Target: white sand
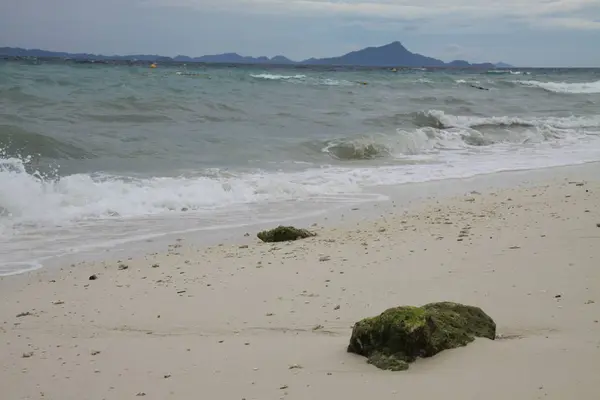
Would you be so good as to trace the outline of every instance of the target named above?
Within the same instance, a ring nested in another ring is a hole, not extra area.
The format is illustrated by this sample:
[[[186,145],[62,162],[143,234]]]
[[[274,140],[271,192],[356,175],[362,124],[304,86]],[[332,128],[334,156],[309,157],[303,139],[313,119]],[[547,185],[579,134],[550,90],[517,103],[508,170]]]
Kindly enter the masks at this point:
[[[117,260],[33,272],[0,280],[0,399],[125,399],[143,397],[149,399],[301,399],[524,399],[599,399],[600,391],[600,231],[600,172],[597,181],[577,185],[561,178],[541,181],[534,185],[433,201],[412,208],[408,213],[389,213],[376,220],[342,224],[335,229],[315,227],[318,237],[286,244],[263,244],[252,235],[247,248],[229,244],[205,248],[198,243],[176,242],[169,248],[156,248],[157,254],[122,262],[129,268],[119,271]],[[443,299],[479,306],[496,320],[501,340],[479,339],[466,347],[415,362],[406,372],[386,372],[367,364],[364,358],[345,352],[353,323],[396,305],[418,305]],[[87,280],[94,273],[99,279]]]

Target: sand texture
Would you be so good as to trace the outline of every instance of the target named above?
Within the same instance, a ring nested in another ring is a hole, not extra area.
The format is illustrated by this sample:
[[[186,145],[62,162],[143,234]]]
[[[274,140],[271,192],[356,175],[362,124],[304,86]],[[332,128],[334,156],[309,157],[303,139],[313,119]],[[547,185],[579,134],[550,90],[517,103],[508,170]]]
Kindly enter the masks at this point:
[[[576,178],[548,180],[531,185],[431,200],[407,209],[392,207],[377,219],[341,223],[336,227],[306,226],[319,235],[290,243],[261,243],[252,232],[237,243],[207,247],[183,239],[142,258],[76,264],[2,279],[0,283],[0,397],[4,400],[29,399],[83,400],[146,398],[150,399],[257,400],[358,399],[489,399],[599,399],[600,387],[600,182],[578,182]],[[367,363],[365,358],[345,352],[354,322],[378,314],[392,306],[424,304],[439,301],[453,301],[480,307],[497,322],[498,340],[479,339],[465,347],[447,351],[413,363],[407,372],[382,371]]]

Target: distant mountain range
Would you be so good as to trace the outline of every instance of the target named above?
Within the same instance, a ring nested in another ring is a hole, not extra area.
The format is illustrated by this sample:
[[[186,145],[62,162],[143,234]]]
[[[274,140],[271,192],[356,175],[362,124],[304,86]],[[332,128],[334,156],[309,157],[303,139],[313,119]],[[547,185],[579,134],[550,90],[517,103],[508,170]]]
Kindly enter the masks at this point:
[[[279,55],[271,58],[262,56],[256,57],[242,56],[236,53],[227,53],[215,55],[207,55],[199,57],[191,57],[180,55],[171,58],[157,55],[145,55],[141,54],[120,56],[109,56],[81,53],[54,52],[42,50],[5,47],[0,47],[0,56],[17,57],[37,57],[62,58],[80,60],[103,61],[129,61],[203,63],[250,64],[289,65],[323,65],[346,66],[379,67],[446,67],[467,68],[471,67],[478,68],[509,68],[513,66],[503,63],[478,63],[472,64],[463,60],[457,60],[447,63],[437,59],[410,52],[399,42],[397,41],[380,47],[370,47],[360,50],[351,52],[338,57],[326,58],[312,58],[302,61],[293,61],[283,56]]]

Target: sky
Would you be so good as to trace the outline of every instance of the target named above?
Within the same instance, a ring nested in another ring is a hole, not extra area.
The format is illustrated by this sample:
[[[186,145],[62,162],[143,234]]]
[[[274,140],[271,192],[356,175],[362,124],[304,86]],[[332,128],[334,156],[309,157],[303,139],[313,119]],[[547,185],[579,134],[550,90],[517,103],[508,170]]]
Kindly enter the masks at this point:
[[[369,46],[377,46],[400,40],[410,51],[444,60],[465,59],[471,62],[505,62],[518,66],[600,67],[600,0],[297,0],[0,0],[0,46],[35,48],[58,51],[99,53],[107,55],[120,54],[200,55],[234,52],[244,55],[272,57],[281,54],[295,60],[317,57],[337,56]]]

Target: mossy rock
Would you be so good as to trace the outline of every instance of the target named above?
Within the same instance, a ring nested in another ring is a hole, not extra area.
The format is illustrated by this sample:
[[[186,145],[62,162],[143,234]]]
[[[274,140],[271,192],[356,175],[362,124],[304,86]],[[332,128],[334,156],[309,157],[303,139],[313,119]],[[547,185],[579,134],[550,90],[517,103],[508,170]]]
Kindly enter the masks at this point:
[[[494,340],[496,336],[496,324],[487,314],[477,307],[448,302],[426,304],[421,307],[404,306],[388,309],[378,316],[361,320],[355,324],[347,351],[368,357],[368,362],[382,369],[397,371],[408,369],[408,363],[415,361],[418,357],[430,357],[444,350],[465,346],[477,337],[481,337]]]
[[[275,242],[292,241],[309,237],[316,236],[316,234],[309,231],[305,229],[300,229],[290,226],[280,226],[270,230],[266,230],[258,233],[257,237],[264,242]]]

